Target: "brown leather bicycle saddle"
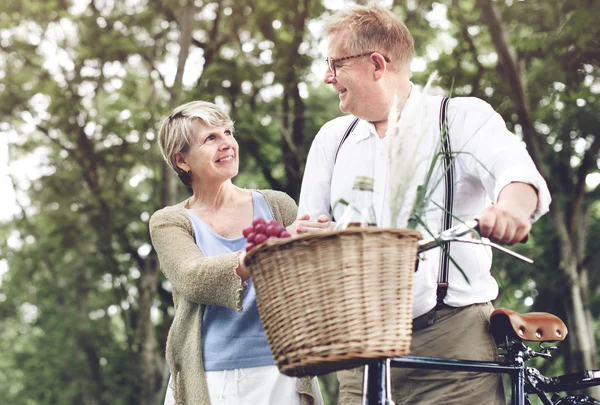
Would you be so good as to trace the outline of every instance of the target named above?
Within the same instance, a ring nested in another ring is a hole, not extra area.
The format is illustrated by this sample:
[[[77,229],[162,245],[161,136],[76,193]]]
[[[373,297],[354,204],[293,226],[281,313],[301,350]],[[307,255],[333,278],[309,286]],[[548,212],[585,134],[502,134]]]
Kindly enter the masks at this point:
[[[552,314],[548,313],[537,312],[525,314],[520,314],[509,309],[499,308],[494,311],[490,318],[490,331],[498,344],[504,341],[505,336],[516,338],[526,341],[539,342],[560,341],[564,340],[568,332],[567,328],[560,318]]]

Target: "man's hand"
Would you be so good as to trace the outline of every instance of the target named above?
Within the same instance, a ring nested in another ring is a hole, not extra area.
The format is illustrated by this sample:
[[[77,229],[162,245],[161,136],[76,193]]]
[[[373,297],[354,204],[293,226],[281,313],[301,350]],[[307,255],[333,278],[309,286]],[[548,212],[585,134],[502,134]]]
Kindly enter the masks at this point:
[[[318,217],[316,221],[310,219],[310,214],[305,214],[300,217],[291,225],[286,228],[291,235],[300,234],[310,233],[315,232],[320,232],[326,230],[331,229],[332,224],[329,220],[328,216],[324,214]]]
[[[246,256],[246,252],[242,251],[238,256],[238,266],[235,270],[236,274],[244,281],[248,280],[250,278],[250,274],[248,268],[244,265],[244,260]]]
[[[511,245],[523,241],[527,236],[531,228],[531,224],[528,216],[519,215],[510,210],[503,208],[498,205],[493,205],[486,208],[480,215],[478,219],[480,232],[481,236],[488,238],[492,241],[500,244]]]
[[[527,236],[531,228],[531,223],[529,219],[537,205],[537,193],[533,187],[524,183],[511,183],[503,188],[499,196],[497,204],[487,207],[480,215],[478,219],[481,236],[488,238],[494,242],[507,245],[511,245],[523,241]]]

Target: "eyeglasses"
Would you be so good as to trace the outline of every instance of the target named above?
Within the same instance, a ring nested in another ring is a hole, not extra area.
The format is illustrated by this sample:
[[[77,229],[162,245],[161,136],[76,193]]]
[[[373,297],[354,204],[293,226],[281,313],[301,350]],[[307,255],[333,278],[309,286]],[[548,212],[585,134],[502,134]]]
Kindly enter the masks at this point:
[[[337,58],[326,57],[326,61],[329,69],[333,74],[333,78],[337,76],[336,67],[336,63],[346,60],[372,55],[372,54],[378,52],[376,51],[372,51],[366,53],[355,55]],[[386,62],[390,63],[391,61],[388,57],[382,54]]]

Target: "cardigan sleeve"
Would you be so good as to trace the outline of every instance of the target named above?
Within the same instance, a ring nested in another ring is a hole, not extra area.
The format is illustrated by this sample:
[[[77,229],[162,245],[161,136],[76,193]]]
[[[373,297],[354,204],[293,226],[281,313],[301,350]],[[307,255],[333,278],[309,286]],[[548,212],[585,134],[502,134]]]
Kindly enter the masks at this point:
[[[295,201],[287,194],[283,192],[272,190],[261,190],[258,191],[264,195],[271,209],[274,218],[285,227],[289,226],[296,220],[298,208]]]
[[[156,212],[150,219],[150,234],[153,246],[157,253],[162,271],[173,286],[173,290],[184,299],[195,303],[216,305],[241,310],[241,297],[247,285],[242,282],[235,272],[238,254],[234,252],[215,256],[204,257],[195,242],[190,222],[185,213],[174,210],[167,210],[163,209]]]

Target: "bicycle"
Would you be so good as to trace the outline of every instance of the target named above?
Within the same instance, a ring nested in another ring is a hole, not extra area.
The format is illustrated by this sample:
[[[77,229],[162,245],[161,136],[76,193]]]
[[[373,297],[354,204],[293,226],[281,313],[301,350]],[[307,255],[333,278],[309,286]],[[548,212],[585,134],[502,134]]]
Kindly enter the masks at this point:
[[[493,312],[490,319],[490,330],[498,347],[502,360],[497,362],[491,362],[412,356],[366,362],[363,383],[363,405],[392,405],[390,373],[391,367],[399,367],[438,370],[498,373],[509,374],[511,381],[511,405],[531,405],[529,395],[536,395],[544,405],[600,405],[600,401],[585,395],[573,395],[559,396],[563,392],[572,391],[600,385],[600,370],[590,370],[553,377],[546,377],[535,368],[525,366],[525,362],[535,357],[552,358],[551,352],[557,348],[546,344],[564,340],[567,334],[567,328],[559,318],[549,313],[521,314],[501,307]],[[531,263],[531,260],[494,243],[468,237],[477,227],[477,221],[469,221],[445,231],[438,236],[419,241],[419,253],[440,246],[449,242],[458,242],[488,245]],[[541,351],[536,352],[525,344],[525,342],[539,342]]]

